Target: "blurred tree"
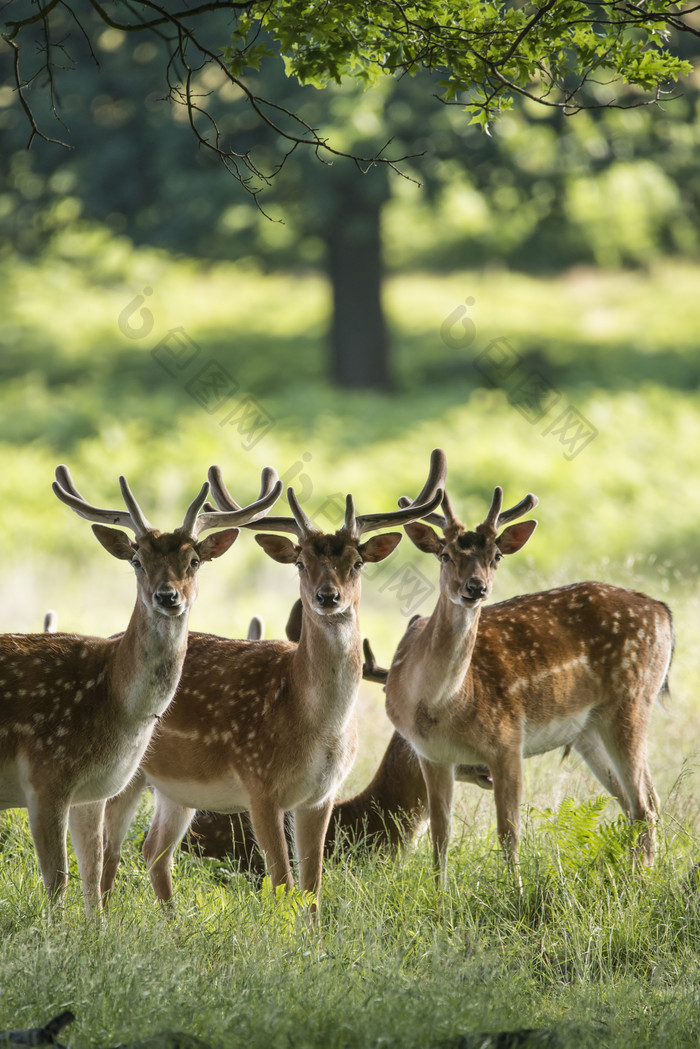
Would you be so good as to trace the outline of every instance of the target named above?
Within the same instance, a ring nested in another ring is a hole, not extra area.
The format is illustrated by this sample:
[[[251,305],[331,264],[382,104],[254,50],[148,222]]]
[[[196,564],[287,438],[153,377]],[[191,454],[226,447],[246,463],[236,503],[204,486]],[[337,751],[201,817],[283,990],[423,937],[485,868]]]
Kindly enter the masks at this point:
[[[458,179],[484,201],[487,220],[471,246],[527,262],[581,256],[576,230],[598,214],[595,258],[605,257],[611,220],[620,216],[620,206],[604,208],[608,197],[642,181],[660,225],[638,240],[637,255],[662,231],[678,244],[683,240],[681,213],[656,158],[634,169],[620,157],[605,165],[598,155],[608,132],[590,131],[619,110],[658,98],[665,79],[690,68],[673,50],[664,32],[669,25],[679,39],[696,33],[690,13],[662,0],[639,4],[556,1],[530,7],[473,1],[469,4],[437,3],[410,7],[387,1],[370,20],[353,4],[191,4],[175,16],[153,3],[93,4],[84,12],[78,4],[13,5],[4,38],[8,59],[1,96],[6,133],[40,135],[53,108],[66,120],[75,154],[57,164],[8,149],[1,160],[14,191],[4,196],[7,223],[24,249],[84,209],[135,237],[174,249],[240,256],[257,248],[293,263],[318,261],[320,242],[333,288],[332,376],[343,385],[386,386],[390,384],[386,329],[381,308],[381,213],[390,195],[385,158],[376,158],[387,135],[405,170],[424,182],[430,199]],[[264,186],[266,209],[283,208],[285,231],[265,229],[217,175],[215,158],[221,159],[257,201]],[[514,96],[525,97],[524,116],[502,121],[490,139],[467,124],[465,106],[480,125],[509,106]],[[603,68],[635,87],[617,99],[593,77]],[[465,261],[464,239],[453,235],[438,246],[442,257]],[[587,108],[582,133],[566,134],[564,115]],[[190,152],[177,124],[193,130],[205,149]],[[659,126],[654,109],[641,109],[645,129]],[[171,121],[162,120],[162,92],[174,103]],[[316,84],[343,81],[337,88],[298,87],[295,77]],[[285,57],[285,69],[269,55],[275,42]],[[39,49],[28,58],[29,33],[39,36]],[[310,143],[309,150],[288,165],[289,152]],[[61,53],[70,50],[71,68],[61,70]],[[630,230],[640,231],[633,212],[625,220]],[[34,56],[32,85],[23,71]],[[316,157],[335,158],[332,166],[316,164]],[[456,107],[435,104],[436,92]],[[411,78],[382,77],[406,71]]]

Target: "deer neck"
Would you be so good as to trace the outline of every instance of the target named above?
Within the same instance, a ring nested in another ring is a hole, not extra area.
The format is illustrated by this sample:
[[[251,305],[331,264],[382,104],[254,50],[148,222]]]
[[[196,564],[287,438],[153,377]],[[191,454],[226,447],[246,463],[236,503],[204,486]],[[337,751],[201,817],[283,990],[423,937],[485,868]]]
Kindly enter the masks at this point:
[[[357,607],[351,606],[345,614],[330,617],[322,616],[303,610],[301,637],[293,657],[292,676],[296,690],[305,697],[305,706],[316,725],[320,719],[340,725],[347,721],[362,679],[362,652]]]
[[[441,593],[435,609],[424,628],[418,641],[419,649],[416,653],[423,678],[421,694],[432,695],[435,707],[447,702],[456,694],[470,691],[470,667],[479,625],[481,606],[470,608],[458,606]]]
[[[147,607],[138,599],[129,624],[119,641],[113,662],[112,675],[113,688],[128,716],[134,720],[155,719],[163,714],[171,701],[178,685],[186,653],[189,610],[176,617],[167,617]]]

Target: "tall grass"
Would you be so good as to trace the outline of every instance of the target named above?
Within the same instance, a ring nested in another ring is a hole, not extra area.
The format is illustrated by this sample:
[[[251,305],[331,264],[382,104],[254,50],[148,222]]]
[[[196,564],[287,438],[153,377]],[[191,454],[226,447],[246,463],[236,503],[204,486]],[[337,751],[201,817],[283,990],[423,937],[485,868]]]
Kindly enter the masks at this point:
[[[569,810],[567,835],[577,822],[588,830],[589,856],[571,854],[554,825],[528,825],[522,849],[523,891],[519,894],[490,842],[479,833],[464,836],[452,847],[447,891],[438,897],[425,841],[401,859],[338,857],[327,866],[321,922],[315,928],[302,908],[272,901],[222,865],[180,860],[174,916],[167,918],[155,906],[134,843],[127,857],[110,910],[101,925],[82,918],[78,886],[72,881],[64,920],[46,920],[28,838],[24,854],[4,861],[0,873],[0,930],[3,937],[1,1026],[30,1026],[66,1006],[78,1015],[69,1042],[75,1047],[128,1043],[164,1030],[182,1030],[216,1046],[439,1046],[469,1032],[545,1027],[565,1032],[564,1045],[683,1046],[696,1039],[700,897],[686,888],[687,860],[664,849],[653,872],[634,870],[627,856],[629,832],[619,824],[593,827],[583,805]]]

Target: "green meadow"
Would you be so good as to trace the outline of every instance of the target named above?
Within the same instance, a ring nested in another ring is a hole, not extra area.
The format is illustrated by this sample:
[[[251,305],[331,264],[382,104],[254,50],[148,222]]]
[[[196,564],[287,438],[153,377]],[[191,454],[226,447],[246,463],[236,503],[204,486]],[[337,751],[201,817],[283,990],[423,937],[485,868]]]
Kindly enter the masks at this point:
[[[523,892],[515,892],[496,849],[493,795],[467,785],[458,787],[447,891],[434,890],[428,836],[399,858],[338,855],[327,864],[320,924],[310,924],[303,899],[274,901],[226,864],[183,857],[177,861],[175,915],[167,918],[155,905],[139,850],[150,807],[146,799],[133,827],[114,899],[102,923],[86,921],[74,870],[62,920],[49,918],[24,812],[0,813],[0,1029],[37,1025],[67,1007],[78,1019],[61,1037],[74,1049],[130,1043],[167,1029],[188,1032],[217,1047],[469,1046],[468,1033],[550,1027],[564,1046],[696,1046],[700,1037],[700,896],[688,874],[700,855],[697,795],[700,574],[698,455],[700,436],[699,269],[688,263],[661,261],[645,271],[572,270],[541,279],[500,270],[395,276],[386,283],[385,300],[393,337],[394,390],[389,394],[337,391],[324,379],[330,298],[320,277],[167,257],[91,226],[56,236],[38,259],[0,254],[0,482],[5,543],[0,625],[3,631],[40,631],[45,610],[57,610],[60,629],[108,635],[126,625],[135,595],[131,571],[106,556],[84,523],[58,502],[49,489],[56,464],[66,462],[84,496],[95,503],[119,505],[118,474],[125,474],[150,520],[163,529],[175,528],[214,462],[239,503],[255,498],[262,466],[273,465],[323,528],[337,528],[342,498],[351,491],[361,514],[390,508],[422,487],[432,447],[447,451],[449,493],[461,518],[472,525],[485,516],[495,484],[503,485],[508,506],[530,491],[539,495],[538,528],[524,552],[502,563],[494,588],[495,599],[590,577],[643,590],[669,603],[677,626],[670,696],[654,713],[649,741],[650,766],[663,804],[658,861],[652,872],[632,868],[631,832],[583,766],[556,753],[528,762],[524,795]],[[252,614],[263,615],[267,637],[280,636],[298,586],[293,568],[273,564],[245,532],[225,558],[205,567],[191,627],[241,637]],[[387,562],[366,574],[361,624],[385,666],[411,615],[429,612],[436,598],[437,564],[404,541]],[[360,697],[360,750],[346,793],[368,782],[391,734],[379,687],[365,682]]]

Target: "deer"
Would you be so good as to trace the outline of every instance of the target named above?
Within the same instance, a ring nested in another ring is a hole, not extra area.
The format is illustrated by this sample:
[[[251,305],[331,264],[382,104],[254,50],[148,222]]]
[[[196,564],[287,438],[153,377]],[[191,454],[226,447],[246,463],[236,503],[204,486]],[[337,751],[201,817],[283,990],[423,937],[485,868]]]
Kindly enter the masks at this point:
[[[400,542],[402,532],[389,532],[362,540],[369,533],[417,519],[437,508],[442,500],[441,480],[446,470],[444,452],[434,450],[428,480],[416,500],[397,511],[356,516],[353,497],[348,495],[343,526],[333,534],[317,530],[298,502],[293,487],[286,492],[292,517],[270,517],[260,524],[255,539],[265,553],[278,563],[297,566],[302,610],[300,640],[234,640],[192,633],[176,700],[158,726],[136,776],[122,794],[107,803],[102,895],[110,897],[123,841],[143,788],[150,783],[155,797],[154,814],[143,848],[155,896],[170,906],[173,893],[171,869],[173,855],[197,808],[227,813],[247,810],[275,892],[292,891],[293,881],[284,827],[285,811],[294,810],[300,888],[311,896],[310,910],[319,911],[324,841],[337,789],[351,767],[357,746],[355,701],[362,677],[362,651],[358,615],[363,564],[384,561]],[[208,475],[217,504],[225,510],[235,506],[216,470]],[[268,532],[290,532],[294,539]]]
[[[437,885],[445,886],[455,767],[463,763],[488,766],[493,783],[499,842],[512,870],[517,874],[523,759],[561,747],[577,752],[631,820],[641,822],[635,853],[644,865],[653,864],[658,799],[647,763],[647,734],[653,702],[667,688],[674,641],[671,611],[665,604],[639,592],[590,580],[517,597],[484,608],[501,558],[520,551],[535,530],[536,520],[518,521],[538,504],[531,493],[509,510],[502,511],[503,491],[496,487],[487,517],[473,530],[467,530],[454,513],[445,491],[441,511],[404,527],[411,540],[422,552],[436,556],[440,563],[439,597],[432,615],[415,619],[401,639],[390,667],[386,685],[386,711],[392,723],[417,752],[426,786]]]
[[[238,527],[263,516],[282,492],[274,470],[264,469],[260,497],[243,510],[201,512],[210,488],[206,482],[187,510],[181,527],[163,534],[149,524],[124,477],[119,480],[126,510],[111,510],[90,504],[80,495],[66,466],[58,466],[52,491],[79,516],[92,522],[95,537],[111,556],[129,563],[136,575],[136,603],[124,634],[111,639],[54,632],[50,621],[44,634],[0,634],[0,808],[27,807],[31,832],[48,900],[62,905],[68,878],[66,837],[68,825],[78,862],[87,914],[101,910],[102,818],[105,799],[120,791],[132,779],[155,728],[174,696],[186,653],[188,615],[197,594],[199,566],[224,554],[238,536]],[[107,525],[118,524],[134,533],[133,541],[125,532]],[[200,540],[205,530],[223,529]]]
[[[355,853],[385,850],[392,854],[411,844],[427,823],[427,792],[418,756],[409,743],[395,729],[377,769],[367,786],[352,797],[335,801],[324,844],[324,854],[327,858],[335,852],[343,854],[351,848]],[[240,872],[259,878],[264,871],[264,864],[248,821],[242,814],[230,815],[198,809],[190,826],[190,837],[183,839],[183,847],[195,850],[199,855],[222,860],[230,855]],[[458,766],[455,771],[455,780],[475,784],[486,791],[493,787],[488,767]],[[389,671],[377,665],[370,642],[364,638],[363,679],[385,684]],[[301,602],[297,601],[285,626],[288,640],[299,640]],[[247,637],[262,637],[260,617],[254,617],[250,622]],[[288,843],[293,833],[293,826],[287,823]]]

